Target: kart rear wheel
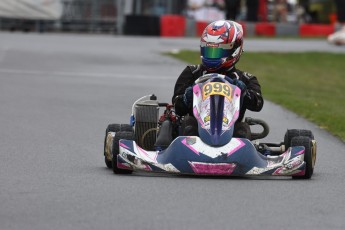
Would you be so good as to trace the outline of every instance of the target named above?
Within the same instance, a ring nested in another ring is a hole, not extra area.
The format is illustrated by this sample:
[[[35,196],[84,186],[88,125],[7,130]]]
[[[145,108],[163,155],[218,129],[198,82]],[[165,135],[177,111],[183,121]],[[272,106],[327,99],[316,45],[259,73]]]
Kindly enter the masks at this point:
[[[111,133],[112,132],[117,133],[115,132],[124,131],[132,131],[133,129],[131,125],[127,124],[109,124],[106,129],[105,133],[104,148],[104,153],[105,163],[108,168],[112,168],[112,162],[111,147],[113,136]]]
[[[304,136],[308,137],[312,140],[314,140],[314,136],[312,132],[310,130],[296,129],[291,129],[286,131],[284,138],[285,149],[287,149],[292,146],[291,143],[292,139],[295,137]]]
[[[109,124],[106,130],[106,133],[109,132],[127,131],[132,131],[133,129],[133,127],[131,125],[127,124]]]
[[[292,138],[291,143],[291,145],[292,147],[297,146],[302,146],[305,148],[304,157],[304,162],[306,163],[305,174],[304,176],[291,176],[295,179],[309,179],[312,177],[315,163],[316,155],[316,150],[315,152],[313,148],[314,144],[313,142],[309,137],[305,136],[300,136]]]
[[[114,173],[117,174],[130,174],[134,171],[131,170],[117,168],[117,157],[119,154],[119,143],[120,139],[133,140],[134,140],[134,132],[132,131],[120,131],[116,133],[114,139],[113,137],[112,152],[112,168]]]

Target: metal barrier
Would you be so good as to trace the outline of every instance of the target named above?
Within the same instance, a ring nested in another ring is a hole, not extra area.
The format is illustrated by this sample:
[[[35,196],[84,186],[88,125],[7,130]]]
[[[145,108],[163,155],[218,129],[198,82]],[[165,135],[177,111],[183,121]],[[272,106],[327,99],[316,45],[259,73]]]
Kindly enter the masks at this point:
[[[105,33],[103,32],[117,33],[117,15],[118,0],[77,0],[71,1],[63,0],[63,14],[61,20],[61,30],[66,32],[70,31],[77,32],[86,32]]]
[[[46,32],[53,31],[72,32],[95,33],[109,33],[122,34],[126,16],[154,16],[158,18],[159,16],[167,14],[182,14],[186,6],[186,0],[61,0],[63,7],[63,11],[61,19],[56,21],[42,20],[24,19],[24,15],[22,19],[14,18],[0,18],[0,30],[4,30],[17,31],[15,30],[30,32],[28,31]]]
[[[69,32],[114,33],[118,33],[118,27],[119,29],[118,21],[119,15],[117,10],[119,6],[121,7],[124,0],[62,0],[63,8],[63,13],[61,19],[56,21],[50,20],[42,20],[10,18],[0,18],[0,30],[19,31],[29,32],[30,31],[44,32],[55,31]],[[122,8],[119,12],[123,12]]]

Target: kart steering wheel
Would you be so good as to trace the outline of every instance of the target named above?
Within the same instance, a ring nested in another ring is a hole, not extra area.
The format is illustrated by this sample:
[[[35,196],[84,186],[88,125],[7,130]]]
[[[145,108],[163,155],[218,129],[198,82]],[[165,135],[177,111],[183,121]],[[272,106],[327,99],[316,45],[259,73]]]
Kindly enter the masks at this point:
[[[214,77],[217,77],[225,80],[231,84],[233,84],[233,82],[230,82],[229,79],[231,80],[233,79],[231,79],[225,75],[214,73],[208,73],[210,74],[206,74],[202,76],[195,80],[194,85],[196,84],[205,82],[210,79]],[[242,107],[243,102],[243,98],[246,96],[247,92],[247,90],[243,90],[245,91],[241,91],[241,97],[240,104]]]

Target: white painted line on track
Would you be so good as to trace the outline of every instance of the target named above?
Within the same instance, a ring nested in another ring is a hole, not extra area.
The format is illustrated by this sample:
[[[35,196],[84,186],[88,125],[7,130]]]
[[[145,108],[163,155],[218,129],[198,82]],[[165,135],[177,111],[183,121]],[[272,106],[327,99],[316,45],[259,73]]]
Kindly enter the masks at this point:
[[[7,52],[10,48],[6,46],[6,47],[1,48],[0,51],[0,63],[3,62],[3,61],[5,57]]]

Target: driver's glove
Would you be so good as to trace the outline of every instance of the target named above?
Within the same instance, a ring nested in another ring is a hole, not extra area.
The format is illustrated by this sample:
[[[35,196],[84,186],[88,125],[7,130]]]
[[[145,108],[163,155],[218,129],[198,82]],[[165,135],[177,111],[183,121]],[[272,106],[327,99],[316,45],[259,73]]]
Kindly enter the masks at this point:
[[[247,87],[245,83],[240,80],[236,79],[232,79],[233,81],[233,83],[232,84],[237,86],[237,87],[241,89],[241,92],[244,92],[245,91]]]
[[[188,108],[192,106],[193,98],[193,89],[190,85],[190,87],[187,87],[183,96],[183,101],[184,103]]]
[[[247,88],[244,82],[242,82],[242,81],[235,78],[233,79],[227,76],[225,78],[226,82],[227,81],[231,84],[235,85],[239,88],[240,88],[243,93],[246,89]]]

